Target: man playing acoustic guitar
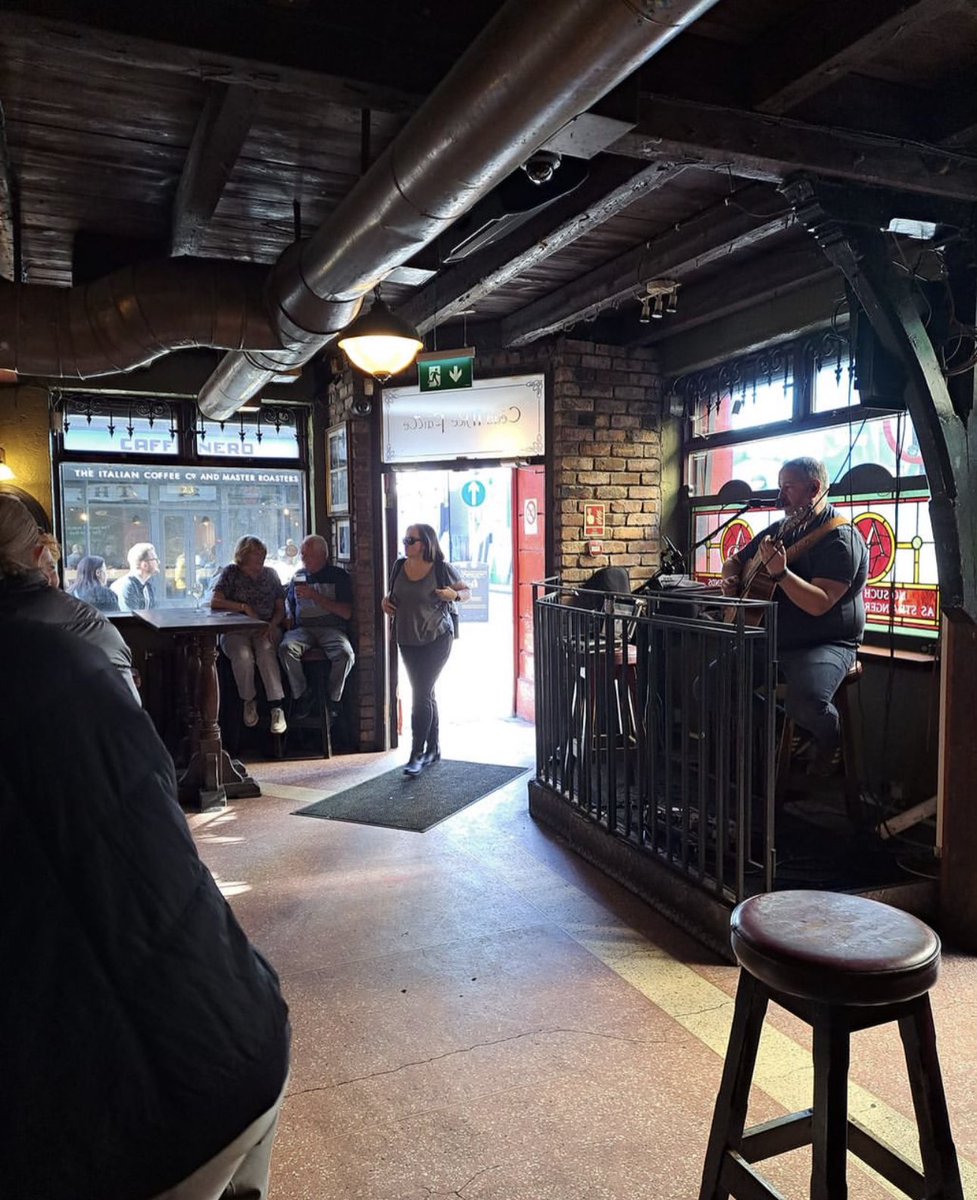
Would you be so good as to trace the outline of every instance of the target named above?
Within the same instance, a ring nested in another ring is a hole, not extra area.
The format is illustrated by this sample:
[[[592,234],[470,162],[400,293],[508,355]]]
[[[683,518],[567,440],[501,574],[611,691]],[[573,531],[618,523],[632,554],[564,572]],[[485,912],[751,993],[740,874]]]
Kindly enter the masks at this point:
[[[763,597],[772,592],[777,605],[777,644],[779,671],[786,684],[785,706],[788,717],[811,734],[814,744],[811,774],[830,775],[838,762],[839,716],[832,697],[854,662],[864,632],[865,612],[862,594],[868,570],[868,550],[860,533],[831,507],[827,499],[828,477],[825,465],[814,458],[798,458],[785,462],[779,474],[778,504],[784,509],[785,518],[754,538],[721,566],[722,588],[724,595],[751,594],[750,583],[764,584]]]

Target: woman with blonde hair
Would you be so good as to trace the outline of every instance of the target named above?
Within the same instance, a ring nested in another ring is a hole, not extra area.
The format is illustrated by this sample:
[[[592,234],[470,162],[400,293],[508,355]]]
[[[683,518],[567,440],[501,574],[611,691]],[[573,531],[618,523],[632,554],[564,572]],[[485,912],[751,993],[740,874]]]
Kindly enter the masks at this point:
[[[239,695],[243,702],[243,723],[250,728],[258,723],[255,668],[260,672],[267,699],[271,707],[271,732],[278,734],[286,732],[286,724],[282,703],[284,694],[277,653],[278,645],[282,638],[284,617],[284,590],[276,572],[265,565],[267,548],[261,540],[251,535],[245,535],[238,540],[234,553],[234,561],[222,570],[215,584],[210,606],[213,611],[235,612],[267,623],[262,630],[223,634],[220,640],[221,647],[230,661]]]

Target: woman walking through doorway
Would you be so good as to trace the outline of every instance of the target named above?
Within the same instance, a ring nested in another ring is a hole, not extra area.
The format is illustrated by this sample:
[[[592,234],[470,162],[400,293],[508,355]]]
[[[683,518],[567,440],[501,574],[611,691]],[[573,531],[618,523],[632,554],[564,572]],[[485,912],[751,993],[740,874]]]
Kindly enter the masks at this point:
[[[410,760],[404,768],[405,774],[416,776],[429,764],[440,759],[438,708],[433,689],[450,654],[457,620],[453,605],[469,600],[470,592],[455,568],[444,559],[435,531],[430,525],[416,524],[408,527],[403,543],[405,554],[395,562],[391,572],[389,591],[381,603],[383,611],[395,620],[396,638],[411,685],[413,697],[411,718],[412,740]]]

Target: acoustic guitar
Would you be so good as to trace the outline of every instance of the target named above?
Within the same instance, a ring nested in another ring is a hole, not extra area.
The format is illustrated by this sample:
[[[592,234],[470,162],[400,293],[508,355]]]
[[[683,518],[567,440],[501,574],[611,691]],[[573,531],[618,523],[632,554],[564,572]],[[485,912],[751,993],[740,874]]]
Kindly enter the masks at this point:
[[[739,595],[741,599],[767,601],[772,599],[778,585],[771,577],[763,562],[758,549],[741,573]],[[784,518],[774,543],[779,549],[783,549],[784,539],[804,529],[815,516],[815,505],[811,504]],[[820,528],[811,539],[805,538],[794,543],[786,552],[787,565],[823,535]],[[744,611],[745,624],[757,626],[762,622],[765,609],[758,606]],[[736,606],[728,606],[724,614],[724,621],[730,623],[736,620],[741,610]],[[831,531],[824,527],[824,533]],[[830,521],[828,526],[835,527]]]

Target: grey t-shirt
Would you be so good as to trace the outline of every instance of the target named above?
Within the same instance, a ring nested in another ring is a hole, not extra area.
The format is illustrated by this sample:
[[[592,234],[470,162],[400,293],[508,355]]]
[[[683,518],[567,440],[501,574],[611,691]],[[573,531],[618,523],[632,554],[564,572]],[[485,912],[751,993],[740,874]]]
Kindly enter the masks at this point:
[[[396,573],[391,593],[397,605],[395,626],[397,645],[410,646],[429,644],[446,633],[451,634],[453,630],[449,605],[434,594],[439,585],[436,564],[424,578],[416,582],[408,578],[401,558],[394,568]],[[464,586],[460,576],[450,563],[445,562],[442,568],[447,587],[460,588]]]

